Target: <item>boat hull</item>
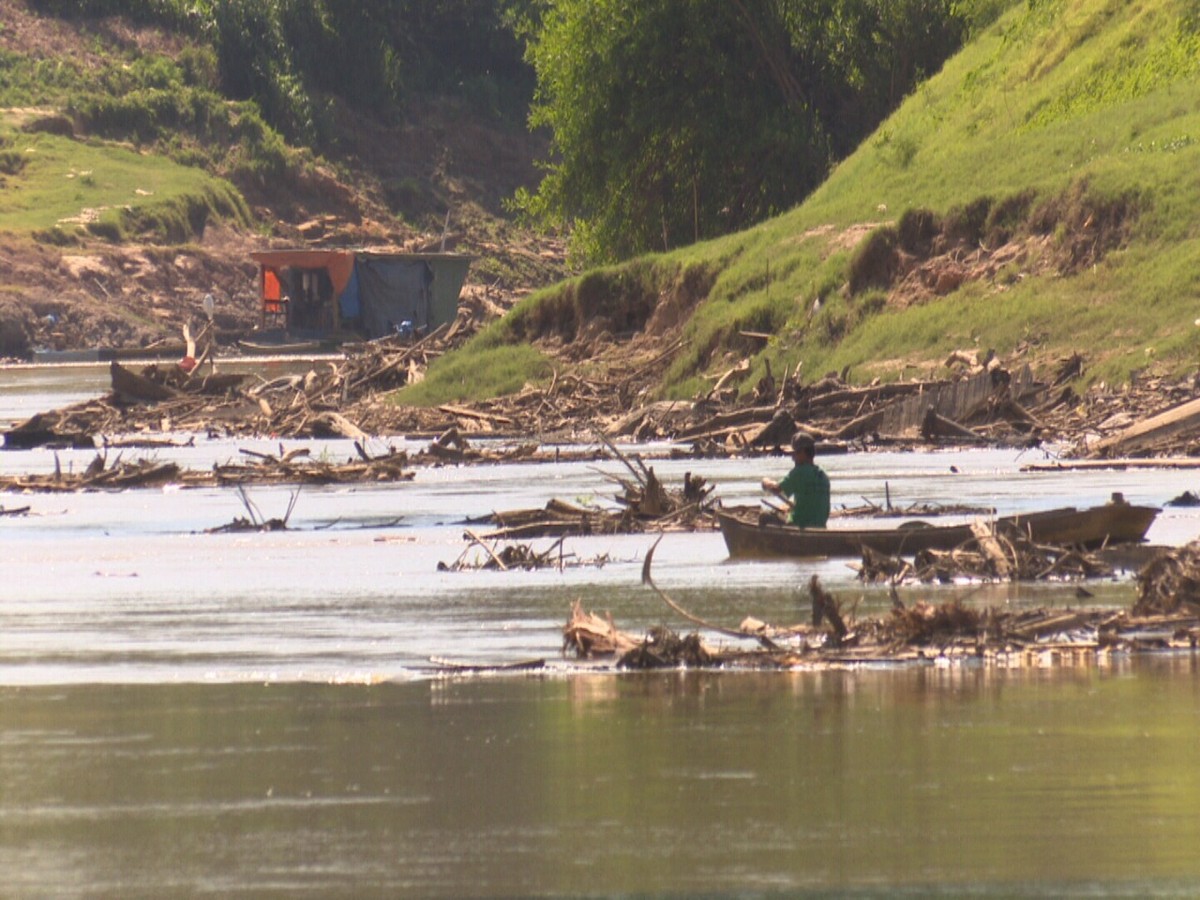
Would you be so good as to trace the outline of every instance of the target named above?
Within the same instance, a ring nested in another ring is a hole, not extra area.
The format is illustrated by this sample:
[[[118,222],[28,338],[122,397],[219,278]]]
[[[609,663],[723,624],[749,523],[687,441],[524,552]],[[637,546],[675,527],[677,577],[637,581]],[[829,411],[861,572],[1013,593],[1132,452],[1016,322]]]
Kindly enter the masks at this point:
[[[910,555],[926,550],[951,550],[974,538],[969,524],[933,525],[914,523],[896,528],[856,529],[803,529],[787,525],[757,523],[720,511],[717,518],[731,558],[812,558],[861,556],[864,547],[889,555]],[[1038,543],[1093,548],[1109,544],[1142,542],[1159,509],[1120,502],[1084,509],[1066,508],[1002,517],[997,525],[1009,524],[1020,529]]]

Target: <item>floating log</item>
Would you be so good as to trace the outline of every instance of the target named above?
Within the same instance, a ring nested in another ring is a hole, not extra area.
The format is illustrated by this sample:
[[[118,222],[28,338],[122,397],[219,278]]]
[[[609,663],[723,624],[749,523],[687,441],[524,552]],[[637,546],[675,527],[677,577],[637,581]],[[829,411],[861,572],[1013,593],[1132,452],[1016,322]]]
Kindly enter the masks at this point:
[[[430,662],[442,671],[458,673],[477,673],[523,671],[532,671],[544,668],[546,663],[544,659],[538,658],[505,663],[480,664],[459,662],[440,657],[430,657]]]
[[[989,563],[996,577],[1002,580],[1007,580],[1011,577],[1013,569],[1009,561],[1009,555],[1001,545],[1000,539],[994,527],[985,522],[978,520],[970,524],[970,529],[980,550]]]

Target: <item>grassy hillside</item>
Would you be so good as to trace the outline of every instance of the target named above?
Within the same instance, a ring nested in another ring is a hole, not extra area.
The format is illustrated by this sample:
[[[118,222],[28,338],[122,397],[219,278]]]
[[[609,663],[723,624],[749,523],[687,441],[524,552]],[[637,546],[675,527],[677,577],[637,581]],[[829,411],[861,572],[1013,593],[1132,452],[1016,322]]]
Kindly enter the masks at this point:
[[[744,383],[753,384],[769,359],[775,374],[799,367],[807,380],[841,369],[857,380],[897,377],[937,370],[950,350],[973,347],[1023,353],[1036,364],[1079,350],[1086,357],[1086,379],[1123,380],[1149,363],[1178,372],[1200,360],[1200,60],[1200,13],[1190,0],[1029,0],[1015,6],[919,89],[803,206],[745,233],[591,275],[535,295],[473,348],[483,358],[507,354],[506,344],[548,338],[568,342],[582,337],[587,307],[573,335],[544,311],[577,306],[585,293],[590,308],[627,306],[626,325],[645,326],[652,313],[635,311],[646,296],[663,296],[681,281],[704,286],[683,329],[684,349],[671,366],[663,394],[686,397],[712,382],[701,377],[747,355],[756,360]],[[423,397],[463,393],[466,382],[433,369]],[[613,296],[597,297],[596,282],[611,285]],[[747,332],[770,332],[767,345]]]
[[[177,242],[190,239],[210,216],[248,223],[249,216],[242,198],[229,184],[193,167],[181,166],[164,157],[140,154],[119,146],[83,143],[53,134],[20,132],[0,125],[0,171],[4,171],[4,190],[0,204],[0,231],[38,235],[52,243],[63,243],[84,231],[117,240],[131,231],[140,234],[150,233]]]

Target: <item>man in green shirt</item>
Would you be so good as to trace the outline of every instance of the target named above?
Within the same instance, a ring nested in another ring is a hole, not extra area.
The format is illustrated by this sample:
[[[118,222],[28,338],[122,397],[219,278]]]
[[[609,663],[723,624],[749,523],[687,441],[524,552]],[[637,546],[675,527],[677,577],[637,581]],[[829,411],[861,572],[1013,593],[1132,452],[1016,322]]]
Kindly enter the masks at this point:
[[[762,483],[763,488],[789,499],[792,504],[790,523],[800,527],[826,527],[830,509],[830,487],[828,477],[815,463],[815,444],[811,436],[799,431],[792,440],[792,455],[794,466],[781,483],[765,477]]]

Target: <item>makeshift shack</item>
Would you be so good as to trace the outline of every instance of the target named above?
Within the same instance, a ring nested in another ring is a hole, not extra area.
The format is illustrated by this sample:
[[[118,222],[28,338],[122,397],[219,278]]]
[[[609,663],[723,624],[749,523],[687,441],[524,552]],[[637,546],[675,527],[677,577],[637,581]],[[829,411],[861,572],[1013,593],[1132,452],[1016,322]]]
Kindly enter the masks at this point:
[[[259,265],[262,326],[281,326],[289,335],[316,337],[352,332],[369,339],[397,333],[423,334],[441,325],[452,322],[456,315],[459,296],[470,262],[470,256],[444,253],[401,253],[340,249],[336,250],[284,250],[255,252],[250,255]]]

